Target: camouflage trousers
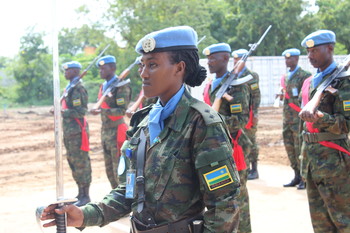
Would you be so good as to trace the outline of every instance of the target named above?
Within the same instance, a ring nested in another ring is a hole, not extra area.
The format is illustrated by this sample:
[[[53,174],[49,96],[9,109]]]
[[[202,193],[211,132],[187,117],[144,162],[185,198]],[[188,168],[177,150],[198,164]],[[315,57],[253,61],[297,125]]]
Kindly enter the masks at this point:
[[[240,194],[237,199],[237,202],[240,209],[239,225],[238,229],[238,233],[247,233],[252,232],[251,227],[250,213],[249,202],[249,197],[248,190],[246,185],[247,183],[248,169],[243,170],[239,171],[240,183],[241,184],[240,189]]]
[[[256,138],[257,126],[255,126],[250,129],[245,129],[245,134],[247,135],[251,142],[252,143],[251,150],[248,157],[250,162],[250,163],[258,161],[259,149],[258,145],[256,141]]]
[[[300,163],[299,159],[300,151],[300,147],[299,143],[300,135],[299,124],[288,124],[284,122],[283,125],[283,138],[285,149],[287,153],[292,168],[296,171],[300,170]]]
[[[312,176],[312,172],[308,172],[306,180],[307,185],[306,185],[310,211],[313,228],[315,233],[323,233],[327,232],[338,233],[350,233],[350,181],[349,170],[342,176],[336,176],[316,179]]]
[[[89,154],[88,152],[83,151],[80,149],[81,145],[81,134],[78,134],[74,136],[64,137],[64,145],[65,145],[68,163],[71,169],[73,178],[78,185],[83,185],[90,184],[91,182],[91,166]]]
[[[101,139],[103,150],[104,158],[106,173],[108,179],[111,185],[112,189],[114,189],[118,186],[119,182],[118,175],[118,169],[120,154],[117,147],[117,128],[102,128],[101,133]]]

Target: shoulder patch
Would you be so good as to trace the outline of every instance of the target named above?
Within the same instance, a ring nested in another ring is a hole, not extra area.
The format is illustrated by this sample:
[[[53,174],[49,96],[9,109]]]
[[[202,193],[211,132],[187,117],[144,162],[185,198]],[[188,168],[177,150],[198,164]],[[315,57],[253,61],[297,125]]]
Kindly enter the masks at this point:
[[[344,111],[350,111],[350,100],[345,100],[344,99],[343,104]]]
[[[226,165],[221,167],[220,167],[207,173],[203,174],[205,180],[208,188],[211,191],[218,189],[227,185],[233,183],[233,180]]]
[[[148,106],[139,110],[140,111],[135,112],[131,118],[130,122],[130,126],[135,127],[147,116],[152,108],[153,104],[152,104]]]
[[[242,112],[242,105],[240,104],[232,104],[231,103],[230,108],[231,113],[238,113]]]
[[[197,101],[192,104],[191,103],[191,107],[198,111],[202,116],[206,124],[207,125],[214,124],[212,123],[222,122],[222,121],[217,112],[205,103],[200,101]]]
[[[71,102],[73,102],[73,106],[80,106],[81,104],[81,100],[79,99],[75,99]]]
[[[251,90],[255,90],[259,88],[259,87],[258,83],[254,83],[250,85]]]
[[[119,98],[117,99],[116,100],[116,104],[119,105],[123,105],[125,103],[124,98]]]

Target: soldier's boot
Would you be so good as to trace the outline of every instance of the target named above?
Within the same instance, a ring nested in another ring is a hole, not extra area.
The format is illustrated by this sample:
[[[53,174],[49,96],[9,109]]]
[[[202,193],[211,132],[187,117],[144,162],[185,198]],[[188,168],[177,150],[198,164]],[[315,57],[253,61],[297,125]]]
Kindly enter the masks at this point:
[[[306,183],[301,179],[300,183],[297,185],[297,189],[299,190],[303,190],[306,189]]]
[[[253,162],[251,163],[252,165],[252,169],[250,169],[247,179],[250,180],[258,179],[259,177],[258,171],[257,168],[257,162]]]
[[[73,204],[77,206],[79,206],[77,207],[85,205],[91,201],[89,194],[89,189],[90,185],[88,183],[87,185],[81,186],[79,186],[79,193],[81,193],[80,198],[78,197],[78,201]],[[77,195],[79,196],[79,194]]]
[[[301,180],[300,171],[298,170],[294,170],[295,174],[295,176],[291,182],[287,184],[284,184],[283,187],[294,187],[300,183],[302,179]]]

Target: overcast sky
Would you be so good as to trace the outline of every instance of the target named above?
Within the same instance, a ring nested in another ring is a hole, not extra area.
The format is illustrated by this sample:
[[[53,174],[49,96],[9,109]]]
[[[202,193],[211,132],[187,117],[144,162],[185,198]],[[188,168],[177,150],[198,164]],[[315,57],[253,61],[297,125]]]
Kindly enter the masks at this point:
[[[0,26],[1,34],[0,41],[1,43],[0,56],[13,57],[19,50],[21,37],[26,34],[26,29],[32,26],[36,26],[36,31],[46,31],[49,35],[52,30],[52,10],[53,0],[10,0],[8,1],[2,1],[0,9]],[[90,20],[97,20],[102,14],[106,6],[106,0],[57,0],[58,7],[57,11],[59,20],[58,25],[59,28],[64,27],[76,27],[88,22]],[[88,19],[83,19],[77,20],[77,16],[74,10],[85,3],[93,13]]]

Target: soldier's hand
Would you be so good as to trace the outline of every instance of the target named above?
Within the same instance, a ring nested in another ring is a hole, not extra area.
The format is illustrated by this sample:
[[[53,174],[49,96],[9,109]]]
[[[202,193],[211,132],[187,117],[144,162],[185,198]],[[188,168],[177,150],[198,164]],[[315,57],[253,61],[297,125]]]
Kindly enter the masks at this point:
[[[54,107],[51,107],[49,111],[51,114],[54,114]]]
[[[127,117],[131,118],[132,116],[135,112],[130,109],[127,109],[126,112]]]
[[[96,115],[100,114],[101,113],[101,109],[91,109],[90,112],[91,114]]]
[[[320,111],[317,110],[315,113],[309,111],[303,110],[299,113],[299,117],[303,120],[307,122],[316,122],[321,118],[325,115]]]
[[[48,220],[55,219],[55,213],[59,214],[63,214],[66,213],[67,222],[67,226],[80,227],[81,227],[83,223],[84,217],[82,210],[78,207],[74,205],[66,205],[59,209],[56,209],[57,205],[58,204],[53,204],[55,205],[50,205],[44,209],[40,219],[43,220]],[[55,220],[52,221],[44,224],[43,223],[43,227],[49,227],[57,225]]]

